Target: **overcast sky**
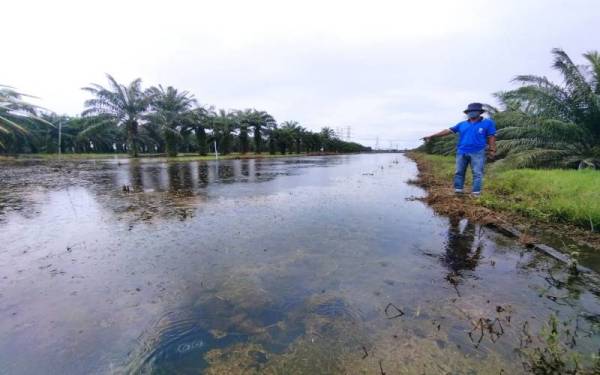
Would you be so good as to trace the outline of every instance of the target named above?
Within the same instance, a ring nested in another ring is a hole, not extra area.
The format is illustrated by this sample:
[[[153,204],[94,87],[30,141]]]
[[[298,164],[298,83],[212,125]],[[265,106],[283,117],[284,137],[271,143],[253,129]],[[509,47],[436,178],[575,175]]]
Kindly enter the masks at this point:
[[[309,129],[351,127],[353,140],[373,146],[377,136],[381,147],[416,145],[419,138],[439,128],[452,125],[462,119],[462,109],[472,100],[496,104],[491,93],[515,87],[509,81],[517,74],[534,73],[558,79],[550,69],[552,47],[564,48],[578,63],[583,52],[600,49],[600,2],[595,0],[570,0],[428,1],[325,1],[246,0],[238,1],[128,1],[124,0],[82,1],[50,1],[8,0],[2,4],[2,56],[0,60],[0,82],[39,97],[41,105],[58,113],[79,114],[87,95],[80,88],[92,82],[106,84],[105,73],[111,73],[119,82],[127,83],[139,76],[146,86],[161,84],[191,91],[201,104],[225,108],[255,108],[268,111],[279,121],[296,120]]]

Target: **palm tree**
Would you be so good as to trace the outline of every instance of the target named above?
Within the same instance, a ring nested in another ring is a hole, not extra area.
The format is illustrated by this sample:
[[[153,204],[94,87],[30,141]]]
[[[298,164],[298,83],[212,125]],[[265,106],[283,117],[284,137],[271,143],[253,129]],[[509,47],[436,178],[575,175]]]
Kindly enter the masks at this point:
[[[323,127],[321,130],[320,134],[321,140],[321,145],[325,152],[326,151],[331,151],[333,141],[335,138],[335,131],[331,128],[327,127]]]
[[[226,155],[231,152],[232,140],[232,133],[236,128],[237,123],[235,119],[235,112],[229,112],[223,109],[220,109],[212,120],[213,126],[213,135],[219,144],[220,149],[222,154]]]
[[[141,88],[141,79],[137,79],[133,81],[127,86],[118,83],[111,75],[107,74],[110,87],[106,88],[98,84],[93,83],[88,87],[82,88],[96,97],[85,101],[85,109],[82,114],[85,117],[93,117],[98,120],[95,126],[104,126],[110,123],[115,124],[120,127],[125,127],[127,135],[128,150],[133,157],[138,157],[138,129],[149,104],[149,98],[146,96]]]
[[[193,110],[194,114],[194,132],[195,132],[198,150],[199,155],[207,155],[208,151],[208,141],[207,137],[206,130],[213,128],[213,120],[216,115],[213,108],[211,107],[207,109],[202,107],[199,107]]]
[[[192,108],[196,101],[190,93],[186,91],[180,91],[170,86],[165,89],[161,84],[157,87],[152,87],[146,91],[146,95],[149,99],[151,112],[145,117],[151,122],[159,125],[165,140],[167,155],[171,157],[177,156],[178,150],[178,144],[182,137],[182,132],[194,122],[194,114]]]
[[[240,131],[238,136],[240,147],[240,152],[245,155],[249,150],[249,140],[248,129],[252,124],[252,119],[248,109],[245,111],[236,111],[233,115],[235,119],[236,124]]]
[[[600,166],[600,55],[596,52],[590,52],[583,55],[590,65],[577,66],[562,49],[553,49],[554,67],[563,77],[563,85],[551,82],[548,78],[534,75],[518,75],[514,80],[522,85],[518,89],[495,94],[507,110],[494,115],[500,128],[498,132],[498,146],[499,156],[507,156],[507,161],[519,167],[552,166],[574,167],[591,166]]]
[[[282,129],[285,129],[289,133],[289,137],[296,148],[296,153],[301,153],[301,144],[304,137],[305,129],[299,125],[299,123],[295,121],[287,121],[282,124]],[[288,148],[292,149],[291,144]]]
[[[10,86],[0,85],[0,149],[7,150],[7,142],[19,137],[24,138],[28,136],[29,132],[26,127],[31,124],[42,124],[45,126],[55,127],[53,124],[41,117],[37,113],[40,108],[23,100],[24,97],[31,97],[31,96],[20,93]]]
[[[252,128],[253,132],[255,152],[259,154],[262,152],[262,146],[263,140],[262,135],[263,129],[273,127],[276,123],[274,117],[265,111],[258,111],[255,109],[247,109],[239,113],[241,121],[241,125],[247,128]]]
[[[273,155],[276,153],[277,143],[277,137],[279,130],[277,125],[276,123],[271,126],[268,127],[265,132],[268,137],[268,144],[269,154]]]
[[[298,125],[294,130],[293,135],[296,148],[296,153],[301,154],[302,144],[304,142],[306,131],[306,129],[301,126]]]

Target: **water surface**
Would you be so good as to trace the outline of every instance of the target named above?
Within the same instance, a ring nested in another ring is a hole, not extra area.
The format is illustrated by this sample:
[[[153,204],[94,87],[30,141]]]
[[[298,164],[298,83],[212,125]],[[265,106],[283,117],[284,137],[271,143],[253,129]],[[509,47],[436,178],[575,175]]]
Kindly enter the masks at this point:
[[[416,176],[416,165],[398,153],[366,155],[174,163],[154,159],[50,162],[32,161],[0,164],[0,373],[21,374],[54,373],[341,373],[523,373],[523,352],[553,313],[570,331],[572,349],[587,355],[599,349],[598,326],[600,310],[598,287],[587,278],[570,275],[566,267],[479,225],[438,216],[416,198],[426,193],[406,181]]]

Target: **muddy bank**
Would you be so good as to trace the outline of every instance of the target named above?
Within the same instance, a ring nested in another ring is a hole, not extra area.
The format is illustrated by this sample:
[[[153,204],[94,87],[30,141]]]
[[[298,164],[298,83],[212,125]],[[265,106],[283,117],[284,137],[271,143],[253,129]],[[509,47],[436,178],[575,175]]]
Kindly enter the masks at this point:
[[[419,199],[427,203],[439,214],[456,218],[467,218],[486,225],[495,227],[506,234],[518,237],[520,242],[528,246],[534,246],[539,243],[544,242],[568,252],[574,245],[595,250],[600,250],[600,234],[590,232],[566,223],[551,223],[535,220],[512,212],[491,210],[483,205],[480,200],[472,197],[468,194],[456,195],[452,187],[452,181],[446,177],[434,172],[430,161],[425,158],[423,154],[415,152],[405,154],[416,163],[419,171],[417,179],[411,182],[427,190],[428,196]]]

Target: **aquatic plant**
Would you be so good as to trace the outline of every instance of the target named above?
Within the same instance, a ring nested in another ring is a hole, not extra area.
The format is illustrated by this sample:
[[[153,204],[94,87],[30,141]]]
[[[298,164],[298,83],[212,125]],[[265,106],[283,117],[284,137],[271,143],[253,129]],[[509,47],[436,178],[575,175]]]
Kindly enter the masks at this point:
[[[593,354],[586,364],[581,354],[570,350],[561,340],[566,339],[575,340],[575,333],[572,333],[568,330],[560,330],[561,323],[553,313],[539,335],[540,344],[530,349],[526,349],[522,352],[524,369],[531,373],[539,375],[576,375],[597,374],[600,369],[600,357]]]

